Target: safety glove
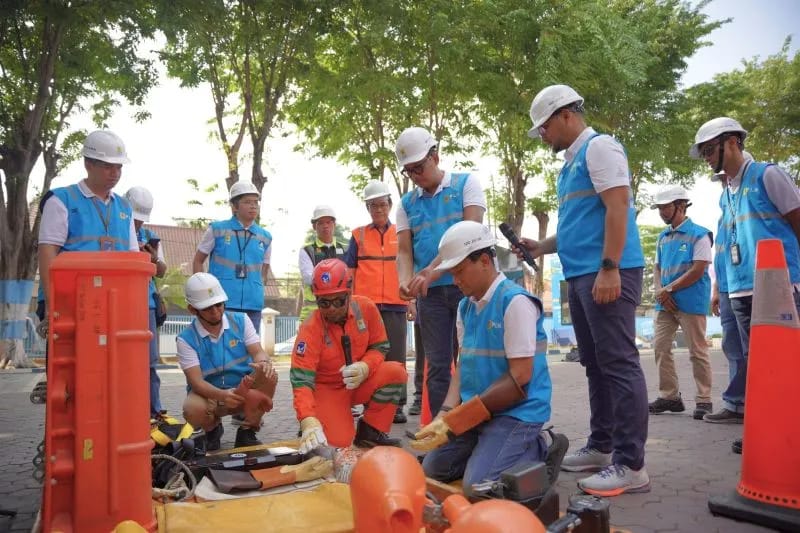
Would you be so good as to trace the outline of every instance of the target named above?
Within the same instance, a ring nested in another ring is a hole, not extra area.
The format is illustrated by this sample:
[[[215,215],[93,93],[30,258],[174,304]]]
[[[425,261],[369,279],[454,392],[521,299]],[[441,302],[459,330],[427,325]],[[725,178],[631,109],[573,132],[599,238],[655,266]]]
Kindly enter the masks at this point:
[[[340,369],[346,389],[354,389],[358,387],[366,380],[369,375],[369,366],[365,363],[360,361],[341,367]]]
[[[327,439],[319,420],[315,417],[305,417],[300,421],[301,435],[300,445],[298,450],[301,454],[305,454],[319,446],[327,444]]]
[[[261,490],[265,490],[271,488],[301,482],[309,481],[329,476],[333,474],[333,461],[317,456],[296,465],[287,465],[280,468],[271,468],[255,470],[250,471],[254,478],[261,483]]]

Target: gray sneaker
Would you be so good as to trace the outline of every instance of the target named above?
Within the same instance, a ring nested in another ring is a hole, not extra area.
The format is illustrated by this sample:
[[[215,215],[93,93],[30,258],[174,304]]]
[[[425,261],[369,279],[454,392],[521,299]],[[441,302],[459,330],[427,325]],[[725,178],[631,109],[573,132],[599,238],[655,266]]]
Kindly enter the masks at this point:
[[[588,447],[584,447],[571,454],[566,455],[561,464],[561,469],[567,471],[573,472],[588,471],[594,471],[603,469],[611,464],[612,453],[604,453],[598,450]]]
[[[578,487],[583,491],[594,496],[609,497],[620,495],[624,493],[638,493],[650,491],[650,483],[648,474],[644,467],[637,471],[623,465],[613,464],[603,469],[591,476],[578,481]]]
[[[744,414],[731,411],[725,408],[724,408],[717,412],[712,414],[704,414],[703,420],[710,423],[725,424],[743,424]]]

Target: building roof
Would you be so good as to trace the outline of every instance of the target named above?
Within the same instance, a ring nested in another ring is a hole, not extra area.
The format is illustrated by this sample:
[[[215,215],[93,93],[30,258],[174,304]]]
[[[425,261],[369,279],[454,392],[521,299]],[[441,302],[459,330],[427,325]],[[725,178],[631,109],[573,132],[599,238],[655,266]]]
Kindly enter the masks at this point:
[[[165,260],[169,268],[179,267],[182,274],[187,275],[192,275],[192,263],[198,246],[205,232],[205,228],[197,228],[149,224],[144,226],[155,232],[161,240]],[[274,274],[270,271],[267,284],[265,288],[265,298],[279,298],[280,294]]]

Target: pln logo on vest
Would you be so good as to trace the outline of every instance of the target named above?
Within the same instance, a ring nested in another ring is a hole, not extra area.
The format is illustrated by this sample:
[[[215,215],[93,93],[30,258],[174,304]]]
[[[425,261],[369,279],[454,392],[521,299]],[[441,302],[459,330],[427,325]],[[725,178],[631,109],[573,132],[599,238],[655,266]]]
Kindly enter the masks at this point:
[[[491,320],[488,320],[487,325],[487,330],[498,329],[502,329],[502,324],[500,323],[495,322]]]
[[[224,243],[227,245],[231,244],[231,235],[232,234],[228,233],[226,235],[225,233]]]
[[[120,219],[125,220],[129,217],[128,216],[125,212],[120,212],[119,217],[120,215]]]
[[[235,348],[238,344],[238,339],[231,339],[229,342],[229,347],[231,348]]]
[[[688,246],[686,243],[682,243],[679,248],[679,252],[687,252],[688,250]]]

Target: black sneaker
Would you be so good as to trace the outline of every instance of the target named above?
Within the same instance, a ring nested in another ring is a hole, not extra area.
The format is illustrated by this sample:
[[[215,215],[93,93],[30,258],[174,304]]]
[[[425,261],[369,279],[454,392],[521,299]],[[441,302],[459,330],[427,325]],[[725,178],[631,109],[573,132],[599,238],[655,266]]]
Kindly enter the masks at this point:
[[[658,398],[655,401],[649,404],[649,413],[658,414],[669,411],[677,413],[685,411],[685,408],[681,398],[673,400]]]
[[[390,446],[401,447],[400,439],[390,437],[386,434],[367,424],[363,419],[359,419],[357,426],[356,434],[353,442],[355,446],[363,448],[370,448],[378,446]]]
[[[205,434],[205,439],[206,445],[205,447],[206,451],[215,451],[220,449],[221,445],[221,439],[223,435],[224,431],[223,425],[220,423],[213,429]]]
[[[708,402],[700,402],[696,403],[696,407],[693,413],[693,418],[696,420],[703,420],[705,415],[709,414],[713,411],[713,407],[712,403]]]
[[[415,399],[415,400],[410,408],[409,406],[408,412],[408,416],[419,416],[421,413],[421,401]]]
[[[403,424],[407,422],[407,418],[403,410],[402,406],[398,406],[398,407],[394,416],[393,421],[394,424]]]
[[[704,421],[712,423],[723,424],[743,424],[744,414],[731,411],[723,407],[719,412],[706,414],[703,418]]]
[[[743,440],[744,439],[741,438],[734,440],[731,447],[732,448],[732,452],[736,454],[742,454],[743,446]]]
[[[550,436],[552,442],[548,447],[545,462],[547,469],[547,473],[550,486],[553,486],[557,481],[563,459],[569,447],[569,439],[563,434],[553,432],[552,428],[545,430]]]
[[[261,445],[263,443],[257,439],[255,430],[250,428],[240,427],[237,430],[234,447],[236,448]]]

